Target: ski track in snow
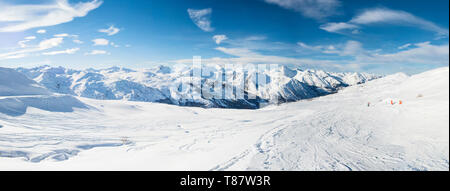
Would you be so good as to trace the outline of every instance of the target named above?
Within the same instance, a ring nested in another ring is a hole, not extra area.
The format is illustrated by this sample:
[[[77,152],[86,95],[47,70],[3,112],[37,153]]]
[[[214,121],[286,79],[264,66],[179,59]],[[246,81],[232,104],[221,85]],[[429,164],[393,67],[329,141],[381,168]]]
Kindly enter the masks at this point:
[[[234,170],[449,170],[448,113],[449,109],[448,68],[444,68],[411,77],[395,75],[347,88],[336,94],[298,102],[267,107],[257,110],[211,109],[183,107],[154,103],[148,103],[113,100],[95,100],[84,98],[77,98],[87,107],[76,108],[67,112],[55,112],[28,106],[25,114],[17,116],[0,114],[0,169],[5,170],[17,169],[22,170],[83,170]],[[392,99],[403,99],[404,105],[391,105],[386,102]],[[1,105],[2,99],[19,98],[21,96],[2,96],[0,100]],[[371,106],[367,108],[367,102],[371,102]],[[416,96],[423,93],[423,97]],[[422,82],[426,84],[418,86]]]

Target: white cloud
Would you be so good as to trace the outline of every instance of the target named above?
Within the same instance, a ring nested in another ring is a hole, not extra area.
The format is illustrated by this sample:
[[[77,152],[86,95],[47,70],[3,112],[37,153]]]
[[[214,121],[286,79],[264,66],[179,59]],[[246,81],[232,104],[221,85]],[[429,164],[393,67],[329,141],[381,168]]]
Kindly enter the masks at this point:
[[[320,46],[311,46],[306,44],[302,42],[301,42],[296,43],[301,47],[305,49],[313,50],[318,51],[319,51],[324,47]]]
[[[107,52],[108,51],[100,50],[93,50],[90,52],[84,54],[87,55],[100,55],[111,54]]]
[[[406,43],[408,44],[403,45],[397,48],[400,49],[405,49],[411,46],[413,44],[410,43]]]
[[[348,56],[352,58],[351,60],[346,60],[347,64],[358,65],[371,65],[394,64],[425,64],[448,65],[449,61],[449,44],[439,45],[432,45],[430,41],[413,44],[409,43],[399,47],[399,52],[381,53],[383,50],[368,50],[364,49],[363,44],[357,41],[349,40],[345,44],[313,46],[310,46],[303,43],[299,42],[299,46],[326,54],[333,54],[341,56]]]
[[[259,54],[257,54],[251,50],[246,48],[233,48],[217,47],[215,49],[224,53],[227,54],[235,56],[243,57],[248,56],[255,56]]]
[[[212,37],[214,38],[212,39],[217,43],[215,44],[219,44],[223,41],[228,39],[226,35],[216,35]]]
[[[32,40],[36,39],[36,36],[29,36],[24,38],[27,40]]]
[[[327,23],[320,26],[320,28],[326,31],[330,32],[334,32],[338,33],[344,30],[355,29],[360,28],[356,25],[343,22],[338,22],[340,23]]]
[[[432,64],[437,65],[449,65],[449,44],[439,45],[433,45],[427,42],[423,43],[416,44],[417,47],[412,48],[398,52],[394,53],[380,54],[374,54],[367,57],[360,58],[356,61],[363,63],[370,64],[421,64],[428,65]]]
[[[205,59],[202,59],[202,63],[207,64],[288,64],[286,65],[292,64],[292,65],[308,67],[309,68],[314,67],[337,68],[341,69],[344,67],[335,61],[329,60],[323,60],[305,59],[288,57],[280,56],[268,55],[264,55],[249,49],[245,48],[232,48],[218,47],[214,49],[235,57],[231,58],[225,58],[217,57]],[[174,61],[175,63],[184,64],[191,64],[193,59],[183,59]]]
[[[84,42],[78,39],[74,39],[73,42],[77,44],[83,44]]]
[[[354,31],[353,29],[351,33],[354,34],[360,34],[362,32],[360,30],[356,29]]]
[[[110,43],[109,42],[107,39],[99,38],[101,39],[97,39],[91,40],[94,42],[94,46],[106,46]]]
[[[56,51],[41,53],[44,55],[51,55],[66,54],[72,54],[76,53],[79,49],[80,48],[71,48],[73,49],[68,49],[60,51]]]
[[[210,8],[205,9],[197,10],[193,9],[189,9],[187,10],[190,17],[193,22],[202,30],[206,32],[210,32],[214,31],[214,28],[211,27],[211,22],[210,18],[212,13],[212,9]]]
[[[265,2],[278,5],[284,8],[293,10],[299,12],[304,16],[310,18],[312,18],[318,20],[323,20],[328,17],[337,14],[337,13],[336,9],[341,5],[340,1],[336,0],[265,0]]]
[[[55,37],[67,37],[70,35],[66,33],[62,33],[64,34],[57,34],[53,36]]]
[[[37,38],[34,36],[27,36],[29,37],[25,37],[24,40],[19,41],[18,44],[21,48],[25,48],[29,46],[25,43],[32,41],[30,40],[33,40]]]
[[[42,41],[36,46],[30,46],[32,47],[27,46],[23,47],[24,49],[19,50],[0,54],[0,61],[1,59],[16,58],[21,58],[28,53],[38,52],[56,47],[63,43],[63,38],[59,37],[58,38],[54,38],[48,39]]]
[[[302,42],[298,42],[297,44],[304,49],[310,50],[318,52],[325,54],[333,54],[343,56],[361,56],[367,54],[367,52],[363,47],[362,43],[361,43],[357,41],[350,40],[343,44],[329,45],[320,45],[314,46],[308,45]]]
[[[350,40],[349,42],[348,40],[344,47],[340,53],[340,55],[345,56],[358,56],[364,54],[365,54],[365,49],[364,51],[363,47],[362,43],[361,43],[357,41]]]
[[[115,25],[111,25],[108,29],[100,29],[99,32],[105,33],[109,36],[115,35],[116,34],[120,32],[120,29],[119,29],[115,27],[113,26]]]
[[[15,5],[3,4],[0,8],[0,23],[5,23],[0,28],[0,32],[17,32],[39,27],[52,26],[72,21],[75,17],[84,17],[91,11],[99,7],[102,3],[102,1],[96,0],[89,2],[81,2],[73,5],[69,4],[68,0],[56,0],[50,4],[37,4]]]
[[[69,37],[75,39],[79,38],[78,37],[78,35],[73,35],[65,33],[61,33],[63,34],[55,34],[54,37],[64,37],[62,38]]]
[[[36,31],[36,33],[41,34],[47,33],[45,32],[47,31],[43,29],[39,29],[41,30]]]
[[[55,38],[53,38],[41,41],[39,44],[39,49],[44,50],[52,48],[58,46],[63,42],[63,38],[59,37]]]
[[[365,11],[353,18],[350,22],[357,24],[380,24],[385,23],[392,24],[405,25],[409,25],[416,26],[428,30],[434,31],[440,33],[448,33],[448,30],[442,28],[431,22],[415,16],[407,12],[382,8],[378,8],[374,9],[370,9]]]
[[[121,47],[113,42],[111,42],[110,45],[116,48],[117,48]]]
[[[0,57],[0,60],[5,59],[16,59],[23,58],[27,56],[27,54],[15,54],[17,55],[13,55],[2,57],[4,58]]]
[[[18,45],[22,48],[26,48],[27,46],[27,44],[25,44],[31,40],[22,40],[18,42]]]
[[[420,47],[424,47],[429,45],[432,43],[429,41],[425,41],[427,42],[418,43],[414,44],[415,46]]]
[[[421,29],[435,32],[441,37],[448,37],[449,33],[448,29],[443,28],[430,21],[417,17],[410,13],[403,11],[394,10],[383,8],[377,8],[373,9],[368,9],[357,15],[348,22],[334,23],[328,23],[319,27],[322,29],[331,32],[339,33],[347,29],[353,29],[357,28],[361,25],[385,24],[389,24],[405,26],[411,26],[421,28]]]
[[[329,45],[309,45],[299,41],[297,45],[302,48],[324,54],[330,54],[328,59],[313,58],[302,58],[273,55],[269,53],[259,53],[256,49],[252,49],[245,47],[217,47],[215,50],[234,57],[215,57],[202,59],[202,63],[209,64],[283,64],[294,65],[309,68],[317,68],[346,71],[351,71],[360,70],[364,67],[370,66],[383,67],[386,65],[407,65],[418,64],[437,65],[444,66],[449,64],[449,44],[439,45],[434,45],[430,42],[426,42],[411,44],[409,49],[400,50],[397,52],[384,52],[380,49],[374,50],[366,50],[361,42],[350,40],[344,43]],[[182,64],[188,64],[192,63],[191,58],[173,61]],[[339,58],[337,61],[333,56]]]

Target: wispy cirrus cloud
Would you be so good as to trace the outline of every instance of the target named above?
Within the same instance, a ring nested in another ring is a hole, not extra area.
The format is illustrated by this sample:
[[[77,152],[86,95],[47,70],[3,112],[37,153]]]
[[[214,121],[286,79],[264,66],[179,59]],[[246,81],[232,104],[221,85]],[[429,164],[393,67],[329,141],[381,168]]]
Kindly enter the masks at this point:
[[[20,49],[4,53],[0,53],[0,60],[9,59],[15,59],[22,58],[30,56],[36,56],[43,55],[47,56],[63,54],[73,54],[80,50],[79,48],[69,48],[64,50],[52,51],[47,51],[56,47],[60,47],[64,40],[64,39],[69,37],[77,40],[78,35],[70,35],[66,33],[54,35],[52,36],[55,38],[45,39],[36,44],[32,45],[29,42],[33,41],[38,38],[35,36],[29,36],[18,42]]]
[[[310,68],[331,68],[337,70],[342,70],[347,66],[336,60],[315,59],[301,58],[285,56],[274,54],[267,52],[265,47],[260,47],[261,49],[256,49],[256,47],[250,48],[241,46],[237,47],[232,45],[232,47],[228,47],[220,46],[214,49],[232,57],[218,57],[206,58],[202,59],[202,63],[209,64],[275,64],[292,65],[305,67]],[[188,64],[192,63],[192,59],[181,59],[172,61],[179,64]],[[267,53],[261,53],[261,50]]]
[[[109,45],[109,40],[102,38],[98,38],[100,39],[95,39],[91,41],[94,43],[94,46],[105,46]]]
[[[215,49],[217,50],[236,57],[230,58],[217,57],[209,58],[203,58],[201,63],[208,64],[273,64],[292,65],[300,67],[311,68],[325,68],[337,70],[344,70],[347,66],[333,60],[319,60],[303,58],[299,58],[289,57],[274,55],[267,55],[258,53],[248,49],[242,48],[231,48],[219,47]],[[190,59],[184,59],[172,61],[178,64],[192,64],[192,58]]]
[[[28,46],[27,43],[28,42],[31,40],[22,40],[18,42],[18,45],[22,48],[26,48]]]
[[[430,21],[423,19],[405,11],[393,10],[385,8],[375,8],[366,10],[357,15],[347,22],[331,23],[327,23],[319,27],[329,32],[340,33],[350,30],[358,28],[363,25],[367,26],[371,25],[380,24],[387,24],[405,26],[410,26],[419,28],[437,33],[438,36],[448,37],[449,33],[448,29],[443,28],[434,23]]]
[[[269,55],[258,54],[251,51],[252,55],[248,56],[239,56],[232,58],[224,58],[220,57],[206,58],[202,59],[202,63],[207,64],[275,64],[292,65],[310,68],[316,68],[320,67],[325,68],[342,69],[346,66],[332,60],[324,60],[304,59],[288,57]],[[175,60],[174,62],[178,64],[192,64],[192,58],[188,59]],[[222,49],[218,49],[227,52],[234,51],[226,48]]]
[[[410,43],[406,43],[408,44],[405,44],[401,46],[398,47],[398,49],[405,49],[413,45]]]
[[[345,43],[338,44],[324,45],[308,45],[302,42],[298,42],[297,44],[302,48],[311,51],[313,51],[325,54],[333,54],[341,56],[359,56],[364,55],[368,53],[368,51],[364,50],[363,45],[363,44],[357,41],[351,40],[350,40]]]
[[[55,37],[69,37],[69,34],[65,33],[61,33],[63,34],[57,34],[53,36]]]
[[[449,65],[449,44],[433,45],[430,41],[415,44],[409,43],[398,48],[398,51],[383,52],[382,50],[369,50],[365,49],[362,43],[354,40],[350,40],[343,44],[325,45],[318,45],[312,46],[299,42],[298,45],[305,49],[319,52],[325,54],[333,54],[339,56],[346,56],[352,58],[345,61],[348,63],[355,66],[373,65],[396,64],[403,64],[444,65]]]
[[[68,2],[68,0],[55,0],[51,3],[47,4],[34,4],[12,5],[3,3],[0,7],[0,23],[4,23],[0,28],[0,32],[14,32],[23,31],[34,28],[41,27],[52,26],[72,21],[75,17],[84,17],[91,11],[99,7],[103,1],[95,0],[88,2],[81,2],[73,5]],[[40,30],[38,33],[45,32]]]
[[[219,44],[217,45],[221,44],[221,42],[226,40],[229,38],[225,35],[217,35],[213,36],[213,40],[217,43],[215,44]]]
[[[112,42],[109,44],[115,48],[119,48],[121,46],[113,42]]]
[[[368,67],[372,70],[394,66],[412,66],[417,65],[440,66],[445,66],[449,64],[449,48],[448,44],[435,45],[430,42],[418,43],[411,43],[404,48],[400,49],[388,50],[377,49],[371,50],[365,48],[363,43],[353,40],[349,40],[344,43],[311,45],[299,41],[296,45],[284,44],[280,44],[273,42],[262,41],[255,44],[252,40],[244,38],[242,39],[229,39],[221,46],[215,48],[215,50],[227,55],[227,57],[219,57],[203,58],[202,62],[206,64],[279,64],[297,66],[299,67],[324,69],[336,71],[365,71]],[[176,63],[188,64],[192,62],[191,58],[172,61]],[[299,57],[300,52],[308,57]],[[293,51],[298,54],[289,54],[288,51]],[[277,54],[281,51],[286,54]],[[276,48],[273,47],[280,46]]]
[[[449,44],[434,45],[429,42],[422,43],[417,43],[413,45],[410,45],[415,46],[406,50],[402,50],[398,52],[381,54],[373,54],[367,57],[360,58],[356,61],[365,64],[415,64],[430,65],[434,65],[449,66]]]
[[[120,32],[120,29],[115,27],[116,26],[112,25],[109,28],[105,29],[99,29],[98,31],[102,33],[106,33],[109,37],[110,36],[114,35]]]
[[[37,38],[35,37],[37,36],[27,36],[29,37],[25,37],[24,40],[19,41],[18,44],[21,48],[25,48],[29,45],[25,44],[27,43]]]
[[[324,48],[321,46],[314,46],[308,45],[302,42],[298,42],[297,44],[301,47],[308,50],[319,51],[322,49]]]
[[[449,44],[434,45],[430,42],[416,43],[411,43],[404,48],[397,51],[384,51],[380,49],[372,50],[365,49],[361,42],[353,40],[346,41],[348,42],[336,44],[311,45],[301,42],[296,43],[300,48],[312,52],[316,52],[322,56],[316,57],[302,58],[278,55],[265,51],[264,55],[257,49],[251,49],[244,47],[218,47],[214,49],[228,55],[234,56],[234,58],[226,58],[218,57],[203,59],[206,63],[219,63],[244,64],[251,63],[256,64],[260,63],[279,64],[283,64],[314,68],[325,68],[333,70],[351,71],[360,70],[364,67],[385,67],[387,63],[389,65],[399,65],[406,64],[413,65],[418,64],[423,65],[448,66],[449,62]],[[187,60],[179,60],[179,63],[187,62]]]
[[[110,53],[104,50],[93,50],[91,51],[84,54],[86,55],[109,55]]]
[[[77,44],[83,44],[84,42],[78,39],[74,39],[73,42]]]
[[[358,25],[342,22],[336,23],[330,22],[332,23],[327,23],[320,26],[321,29],[329,32],[340,33],[343,31],[349,30],[358,31],[356,30],[360,27]]]
[[[29,36],[24,38],[27,40],[32,40],[36,39],[36,36]]]
[[[206,8],[208,9],[198,9],[200,10],[194,9],[188,9],[187,11],[191,20],[193,21],[195,25],[196,25],[202,30],[206,32],[210,32],[214,31],[214,28],[211,27],[211,19],[212,9],[210,8]]]
[[[36,31],[36,33],[41,34],[45,34],[47,31],[43,29],[39,29],[41,30]]]
[[[0,53],[0,60],[4,59],[21,58],[25,57],[26,56],[30,53],[33,53],[42,51],[50,49],[58,46],[62,44],[63,42],[63,38],[61,37],[57,37],[55,38],[47,39],[42,41],[36,46],[27,46],[23,47],[23,49],[5,53]]]
[[[23,58],[27,56],[27,54],[23,53],[19,54],[17,54],[6,56],[4,56],[0,55],[0,60],[11,59],[16,59]]]
[[[337,8],[341,6],[341,2],[337,0],[265,0],[265,2],[277,5],[281,7],[299,12],[305,17],[315,19],[321,21],[333,15],[337,14]]]
[[[41,53],[44,55],[52,55],[67,54],[73,54],[80,50],[79,48],[73,48],[64,50],[58,51],[54,51]]]
[[[217,47],[215,49],[229,55],[241,57],[252,57],[259,56],[261,55],[247,48],[243,48],[239,47],[240,48],[235,48]]]
[[[242,48],[250,49],[250,50],[271,51],[288,51],[293,50],[294,47],[295,49],[295,45],[287,44],[289,43],[277,42],[271,42],[267,40],[267,36],[261,35],[251,35],[251,36],[236,38],[235,39],[231,38],[227,38],[227,40],[222,42],[221,44],[226,44],[231,47]]]
[[[61,37],[65,38],[67,37],[71,38],[73,43],[79,44],[83,44],[83,41],[79,40],[78,37],[80,36],[66,33],[62,33],[60,34],[56,34],[52,36],[57,37]]]

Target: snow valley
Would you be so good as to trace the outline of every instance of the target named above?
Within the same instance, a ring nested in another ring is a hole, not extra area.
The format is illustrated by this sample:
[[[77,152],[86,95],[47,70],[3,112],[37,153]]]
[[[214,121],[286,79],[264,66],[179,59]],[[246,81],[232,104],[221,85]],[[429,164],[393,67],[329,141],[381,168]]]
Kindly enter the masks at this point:
[[[334,73],[322,71],[294,69],[283,67],[273,70],[269,68],[261,71],[258,76],[265,75],[266,83],[262,85],[246,79],[244,86],[223,82],[220,87],[231,87],[235,94],[241,86],[245,96],[254,95],[255,99],[228,101],[212,98],[193,99],[194,95],[173,91],[174,84],[184,84],[183,75],[195,73],[195,68],[171,68],[163,66],[139,71],[123,68],[77,70],[45,66],[29,69],[22,68],[14,69],[0,68],[0,170],[7,170],[449,170],[449,68],[445,67],[411,76],[400,73],[383,77],[369,74],[349,73]],[[234,79],[252,76],[244,73],[233,72]],[[199,84],[217,84],[210,78],[205,78]],[[216,76],[220,76],[218,68],[208,68]],[[282,104],[265,104],[274,98]]]

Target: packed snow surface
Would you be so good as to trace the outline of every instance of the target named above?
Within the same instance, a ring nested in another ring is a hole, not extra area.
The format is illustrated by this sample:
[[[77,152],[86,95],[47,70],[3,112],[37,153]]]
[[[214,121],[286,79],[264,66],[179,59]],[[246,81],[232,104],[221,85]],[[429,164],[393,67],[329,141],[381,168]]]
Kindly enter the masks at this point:
[[[99,100],[49,93],[14,72],[18,89],[12,88],[6,80],[11,78],[0,78],[0,170],[449,170],[449,67],[444,67],[409,77],[404,74],[397,74],[341,89],[338,93],[309,100],[270,106],[256,110],[234,109],[209,109],[194,107],[183,107],[158,103],[136,102],[121,100]]]

